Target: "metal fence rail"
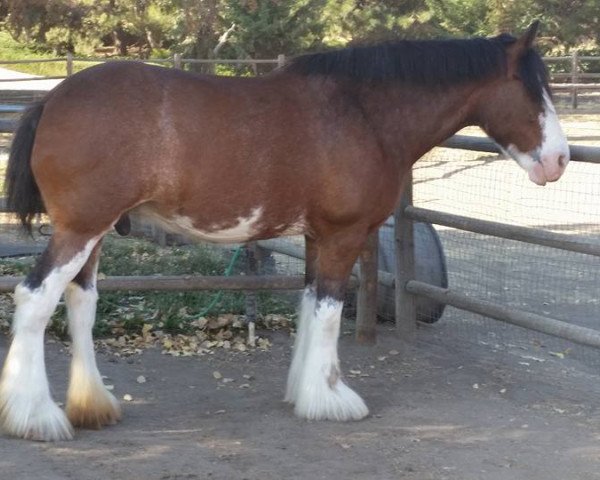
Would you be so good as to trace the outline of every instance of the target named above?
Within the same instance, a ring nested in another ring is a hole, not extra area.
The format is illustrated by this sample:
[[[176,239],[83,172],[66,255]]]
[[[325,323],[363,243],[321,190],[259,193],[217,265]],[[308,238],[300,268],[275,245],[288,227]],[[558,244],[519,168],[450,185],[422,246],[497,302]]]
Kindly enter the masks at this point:
[[[464,310],[556,337],[566,339],[582,345],[600,348],[600,331],[580,326],[570,324],[560,320],[487,301],[472,298],[463,293],[450,289],[444,289],[418,281],[412,280],[406,283],[406,291],[411,294],[420,296]]]
[[[585,327],[575,325],[550,317],[472,297],[465,293],[451,289],[445,289],[415,280],[415,273],[405,268],[396,271],[396,296],[409,294],[426,298],[467,311],[585,345],[600,348],[600,331]],[[584,237],[556,233],[545,230],[484,220],[426,209],[413,206],[409,195],[405,199],[405,206],[401,207],[397,213],[396,229],[400,232],[415,221],[427,222],[466,231],[564,250],[596,256],[600,256],[600,242],[595,243]],[[490,139],[478,137],[454,136],[442,145],[444,147],[485,152],[499,152],[500,148]],[[570,149],[575,161],[600,164],[600,148],[572,145]],[[398,330],[410,331],[416,322],[416,315],[398,314],[396,318]],[[397,249],[396,254],[401,255],[402,251]]]
[[[513,225],[446,213],[410,206],[404,210],[406,218],[416,221],[425,222],[454,228],[475,233],[493,236],[539,245],[600,257],[600,243],[590,243],[584,238],[527,227]]]

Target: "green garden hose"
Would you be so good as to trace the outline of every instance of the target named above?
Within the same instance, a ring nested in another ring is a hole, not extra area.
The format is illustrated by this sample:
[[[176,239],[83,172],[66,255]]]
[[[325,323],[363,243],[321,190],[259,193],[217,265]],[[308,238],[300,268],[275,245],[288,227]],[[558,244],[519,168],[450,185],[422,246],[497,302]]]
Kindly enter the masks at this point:
[[[238,258],[242,251],[243,247],[239,245],[236,249],[224,273],[225,277],[231,276],[232,271]],[[219,290],[209,305],[203,310],[199,313],[199,317],[203,317],[209,313],[221,299],[223,294],[223,290]]]

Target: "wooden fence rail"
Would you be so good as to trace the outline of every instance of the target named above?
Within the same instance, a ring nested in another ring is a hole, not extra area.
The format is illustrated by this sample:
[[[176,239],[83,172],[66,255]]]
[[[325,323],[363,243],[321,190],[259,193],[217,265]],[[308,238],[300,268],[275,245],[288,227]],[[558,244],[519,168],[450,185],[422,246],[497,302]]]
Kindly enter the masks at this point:
[[[112,276],[97,280],[98,289],[102,291],[186,291],[209,290],[232,290],[236,291],[255,290],[298,290],[304,288],[304,277],[300,275],[290,276],[279,275],[251,276],[244,275],[228,276],[201,276],[191,275],[169,276],[152,275],[148,276]],[[0,280],[0,293],[12,292],[18,283],[22,281],[25,277],[2,276]]]
[[[186,64],[191,65],[195,64],[214,65],[251,65],[256,70],[257,65],[263,65],[268,64],[280,67],[285,64],[286,57],[282,54],[273,59],[207,59],[183,58],[180,54],[176,54],[169,58],[153,59],[130,59],[99,57],[94,58],[86,57],[76,57],[68,53],[65,57],[46,59],[20,60],[0,60],[0,65],[11,65],[49,63],[65,63],[65,76],[39,77],[28,77],[9,79],[0,79],[0,82],[34,81],[56,79],[63,79],[72,74],[74,70],[74,62],[83,63],[98,63],[110,61],[114,62],[132,60],[146,63],[170,65],[175,68],[182,68]],[[600,73],[586,72],[582,71],[581,62],[597,62],[600,67],[600,57],[579,55],[576,51],[571,55],[554,57],[543,57],[547,65],[564,63],[567,71],[551,73],[552,88],[556,90],[571,90],[571,105],[575,110],[578,106],[579,91],[600,90]],[[597,80],[597,83],[586,83],[581,80]]]
[[[600,73],[584,72],[581,67],[581,62],[598,62],[600,68],[600,56],[584,56],[575,51],[572,55],[553,57],[543,57],[547,65],[565,64],[564,71],[552,73],[551,77],[552,81],[551,85],[554,90],[571,90],[571,107],[576,109],[578,105],[579,91],[600,90]],[[223,65],[227,64],[240,65],[250,65],[256,70],[257,65],[263,65],[268,64],[280,67],[285,64],[286,56],[281,54],[275,59],[206,59],[184,58],[178,53],[169,58],[153,59],[132,59],[139,62],[169,65],[175,68],[182,68],[186,64]],[[95,58],[83,57],[76,57],[69,53],[64,57],[45,59],[21,60],[0,60],[0,65],[11,65],[49,63],[65,63],[65,76],[39,77],[29,77],[10,79],[0,79],[0,82],[34,81],[56,79],[62,79],[72,74],[74,70],[74,62],[83,63],[94,63],[122,61],[130,59],[99,57]],[[581,82],[584,80],[598,80],[594,83]]]

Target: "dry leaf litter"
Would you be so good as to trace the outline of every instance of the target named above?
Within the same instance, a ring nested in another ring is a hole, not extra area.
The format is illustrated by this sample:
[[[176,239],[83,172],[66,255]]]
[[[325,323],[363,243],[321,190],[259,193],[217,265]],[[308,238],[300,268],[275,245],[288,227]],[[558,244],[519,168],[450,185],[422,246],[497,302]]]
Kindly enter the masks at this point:
[[[189,331],[185,333],[167,333],[161,329],[161,324],[144,323],[140,333],[127,333],[123,321],[117,320],[109,320],[111,337],[97,339],[95,343],[98,350],[125,357],[139,354],[145,349],[151,347],[160,347],[164,355],[179,356],[200,356],[213,353],[217,348],[233,352],[244,352],[258,350],[268,350],[271,346],[270,340],[262,336],[257,332],[253,345],[248,342],[248,328],[244,315],[226,314],[221,314],[215,317],[201,317],[189,322]],[[292,315],[270,314],[257,318],[257,328],[268,330],[292,330],[294,323]],[[14,310],[12,299],[10,295],[0,295],[0,330],[8,331],[10,327],[10,319]],[[69,345],[69,341],[64,341],[64,345]],[[49,338],[50,342],[56,341]]]
[[[244,315],[222,314],[213,318],[201,317],[190,322],[190,332],[173,334],[162,331],[161,326],[148,323],[144,324],[139,334],[126,334],[122,324],[116,320],[111,329],[113,337],[96,340],[97,349],[110,352],[118,356],[129,356],[141,353],[147,347],[160,347],[164,355],[179,356],[200,356],[213,353],[217,348],[233,352],[245,352],[255,350],[268,350],[271,345],[270,340],[259,335],[255,337],[255,346],[250,345],[248,341],[248,329]],[[270,314],[259,319],[257,323],[262,328],[270,330],[290,329],[294,323],[290,316]]]

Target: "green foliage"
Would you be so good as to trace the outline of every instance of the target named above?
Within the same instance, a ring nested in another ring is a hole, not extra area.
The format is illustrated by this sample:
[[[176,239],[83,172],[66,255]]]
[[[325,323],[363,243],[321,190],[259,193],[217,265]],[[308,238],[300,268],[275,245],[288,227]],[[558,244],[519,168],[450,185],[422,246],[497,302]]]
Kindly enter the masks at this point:
[[[326,43],[336,46],[342,46],[354,42],[365,42],[382,41],[401,38],[426,38],[437,36],[439,32],[435,25],[431,23],[431,13],[427,8],[424,0],[390,0],[386,1],[366,0],[360,1],[330,0],[326,9],[327,31]]]
[[[20,43],[13,39],[7,31],[0,31],[0,59],[5,60],[22,60],[46,58],[55,58],[54,54],[41,52],[24,44]],[[36,64],[26,64],[10,66],[12,69],[26,73],[37,75],[51,76],[64,75],[66,72],[66,67],[64,63],[38,63]]]
[[[453,36],[476,35],[485,35],[489,34],[488,18],[491,10],[490,2],[483,0],[426,0],[427,5],[431,12],[434,20],[440,26],[442,30]]]
[[[443,31],[455,36],[483,35],[487,36],[505,32],[516,34],[525,30],[532,20],[541,20],[541,30],[537,45],[543,53],[556,54],[566,53],[573,48],[598,48],[600,37],[600,3],[596,0],[498,0],[491,1],[476,0],[426,0],[427,6],[432,14],[432,19]]]
[[[231,44],[234,55],[243,57],[256,58],[273,58],[284,52],[289,55],[309,50],[321,45],[325,27],[322,17],[326,4],[325,0],[250,0],[246,1],[226,1],[223,13],[223,20],[226,25],[230,24],[235,26]]]
[[[541,19],[542,27],[539,45],[544,53],[566,53],[575,48],[593,52],[600,48],[600,2],[594,0],[268,0],[0,0],[1,42],[5,44],[8,34],[22,46],[23,57],[48,54],[61,55],[68,51],[81,55],[90,55],[97,51],[121,56],[164,57],[177,53],[193,58],[272,58],[281,53],[289,55],[321,48],[341,46],[354,42],[370,42],[398,38],[427,38],[445,36],[493,35],[503,31],[520,32],[534,19]],[[239,73],[248,69],[228,68],[228,72]]]
[[[100,264],[100,275],[183,275],[187,274],[222,275],[226,266],[223,257],[215,252],[211,247],[203,245],[169,248],[163,248],[146,241],[115,238],[109,237],[104,245]],[[148,292],[143,294],[122,292],[101,294],[98,304],[98,316],[106,321],[122,319],[127,331],[137,331],[145,323],[161,323],[165,331],[173,332],[184,331],[189,320],[209,304],[216,292],[200,291],[198,292]],[[244,296],[239,293],[225,293],[213,312],[244,313]],[[104,322],[100,322],[98,327],[102,330]]]

